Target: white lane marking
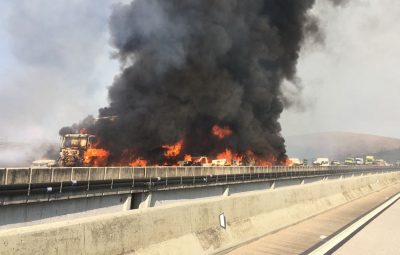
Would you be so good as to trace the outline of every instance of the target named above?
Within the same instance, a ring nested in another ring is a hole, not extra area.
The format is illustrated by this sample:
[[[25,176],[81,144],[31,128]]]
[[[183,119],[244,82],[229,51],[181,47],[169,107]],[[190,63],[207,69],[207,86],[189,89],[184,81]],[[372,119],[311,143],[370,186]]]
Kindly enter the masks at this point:
[[[375,216],[388,207],[398,199],[400,198],[400,193],[399,193],[394,196],[366,215],[333,237],[325,243],[316,249],[309,253],[309,255],[322,255],[327,253],[328,252],[347,237],[356,231],[363,225],[370,220]]]

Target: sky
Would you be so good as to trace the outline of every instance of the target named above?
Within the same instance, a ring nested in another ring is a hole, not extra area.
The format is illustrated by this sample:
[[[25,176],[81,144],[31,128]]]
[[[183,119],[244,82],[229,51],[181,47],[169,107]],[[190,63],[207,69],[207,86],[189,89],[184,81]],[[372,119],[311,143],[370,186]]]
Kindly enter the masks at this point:
[[[298,64],[298,74],[303,84],[302,99],[303,107],[289,109],[283,113],[281,120],[284,136],[308,133],[332,131],[340,131],[366,133],[400,138],[400,120],[398,116],[400,105],[400,78],[399,74],[400,60],[400,24],[398,19],[400,15],[400,2],[395,0],[353,0],[341,7],[334,8],[325,1],[319,1],[312,12],[320,19],[320,25],[325,35],[325,41],[323,45],[316,45],[306,44],[303,48]]]
[[[113,50],[109,43],[108,18],[115,3],[129,1],[107,0],[94,1],[83,0],[21,0],[17,1],[2,0],[0,7],[0,140],[21,142],[30,141],[58,141],[58,130],[62,127],[81,120],[89,114],[96,115],[98,108],[107,106],[107,89],[111,84],[120,67],[118,61],[112,58]],[[400,137],[400,119],[396,115],[400,106],[400,91],[398,69],[400,65],[400,2],[396,0],[353,0],[342,6],[334,7],[325,0],[318,0],[312,12],[319,19],[324,38],[324,43],[306,42],[301,52],[298,64],[298,76],[303,88],[301,94],[296,94],[298,102],[282,114],[281,123],[284,136],[316,132],[335,131],[345,131],[367,133],[387,136]]]
[[[112,5],[120,1],[99,0],[95,1],[65,0],[56,1],[46,0],[31,1],[27,0],[17,1],[5,0],[0,2],[0,139],[8,141],[19,142],[44,140],[57,141],[60,127],[69,125],[84,118],[89,114],[97,115],[97,109],[107,104],[107,88],[112,82],[114,75],[118,73],[119,67],[117,60],[111,58],[113,50],[109,45],[108,18],[110,14]]]

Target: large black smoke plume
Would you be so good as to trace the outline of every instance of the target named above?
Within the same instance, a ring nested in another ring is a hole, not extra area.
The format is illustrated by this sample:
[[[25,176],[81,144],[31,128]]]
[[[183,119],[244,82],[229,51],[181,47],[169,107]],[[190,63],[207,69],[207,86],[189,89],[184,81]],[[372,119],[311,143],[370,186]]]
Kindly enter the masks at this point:
[[[286,156],[284,141],[280,134],[281,128],[278,120],[283,109],[283,103],[280,85],[284,80],[295,81],[296,65],[301,45],[309,19],[308,10],[315,4],[313,0],[136,0],[130,4],[115,6],[110,21],[110,27],[112,43],[117,50],[116,55],[121,61],[123,67],[122,72],[115,80],[109,91],[110,106],[100,109],[100,117],[117,116],[114,121],[100,120],[88,129],[100,138],[102,146],[110,150],[115,160],[128,151],[133,155],[147,159],[154,163],[162,162],[163,144],[173,144],[183,139],[184,147],[181,154],[202,155],[213,155],[230,147],[235,153],[243,153],[250,150],[260,157],[275,158],[281,162]],[[210,134],[214,124],[229,127],[233,132],[231,136],[221,140]]]

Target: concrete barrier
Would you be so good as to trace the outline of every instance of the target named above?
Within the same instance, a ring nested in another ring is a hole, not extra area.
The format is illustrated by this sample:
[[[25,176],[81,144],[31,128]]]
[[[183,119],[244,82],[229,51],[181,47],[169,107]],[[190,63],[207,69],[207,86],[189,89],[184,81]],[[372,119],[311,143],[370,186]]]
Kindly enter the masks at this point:
[[[211,254],[253,239],[302,220],[311,216],[379,190],[399,182],[400,178],[400,173],[371,174],[349,178],[323,181],[277,189],[270,189],[258,192],[253,192],[178,204],[166,205],[162,207],[149,208],[68,221],[0,231],[0,254],[124,254],[128,253],[143,254]],[[227,223],[226,228],[220,227],[219,216],[224,213]]]
[[[104,196],[90,197],[76,198],[72,200],[57,200],[42,202],[19,204],[14,204],[0,207],[0,228],[10,228],[16,225],[21,225],[27,222],[32,222],[35,224],[39,224],[41,220],[42,223],[49,220],[54,221],[62,217],[72,219],[80,214],[85,216],[103,213],[119,212],[125,210],[129,207],[130,209],[130,202],[131,196],[124,194],[126,195]]]
[[[65,167],[43,168],[4,168],[0,169],[0,185],[2,185],[60,182],[73,180],[80,181],[106,180],[117,179],[129,179],[155,177],[164,177],[196,176],[215,175],[240,174],[284,173],[309,172],[315,172],[326,173],[338,171],[360,172],[365,171],[397,170],[399,167],[372,166],[364,165],[362,166],[331,166],[327,167],[315,166],[296,166],[292,167],[278,166],[269,167],[253,166],[238,166],[216,167],[202,167],[198,166],[184,167]]]
[[[5,168],[0,168],[0,185],[3,184],[5,184],[6,170]]]

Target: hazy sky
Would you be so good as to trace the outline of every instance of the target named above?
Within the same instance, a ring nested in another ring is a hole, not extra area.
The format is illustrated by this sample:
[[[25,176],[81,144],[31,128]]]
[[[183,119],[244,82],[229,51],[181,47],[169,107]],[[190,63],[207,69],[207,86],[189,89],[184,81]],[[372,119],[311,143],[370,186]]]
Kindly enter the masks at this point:
[[[18,141],[42,139],[57,140],[60,127],[71,124],[82,119],[89,114],[96,114],[99,107],[107,104],[107,92],[106,87],[110,85],[119,68],[117,61],[110,58],[112,50],[109,45],[108,20],[111,10],[111,4],[118,1],[98,0],[94,1],[68,0],[26,0],[18,1],[6,0],[0,2],[0,137],[10,141]]]
[[[113,49],[109,46],[108,19],[112,4],[123,1],[113,0],[86,1],[82,0],[21,0],[17,1],[2,0],[0,7],[0,138],[12,141],[34,140],[38,139],[57,140],[59,128],[80,120],[89,114],[97,115],[97,108],[107,105],[107,88],[112,82],[114,75],[118,74],[119,66],[118,62],[110,58]],[[313,11],[320,20],[322,29],[325,35],[325,43],[320,45],[308,44],[303,48],[298,66],[298,73],[304,88],[302,94],[304,107],[292,108],[284,112],[281,121],[284,135],[289,135],[323,131],[350,131],[400,137],[400,120],[396,114],[400,106],[400,80],[399,76],[400,58],[400,2],[396,0],[353,0],[343,7],[334,8],[323,0],[319,0]]]
[[[369,133],[387,136],[400,137],[400,120],[398,116],[400,108],[400,21],[400,0],[351,0],[345,7],[334,8],[320,0],[313,10],[321,21],[321,26],[325,34],[325,44],[317,47],[308,45],[303,49],[298,66],[298,74],[301,78],[304,87],[303,94],[305,109],[302,113],[294,109],[284,112],[281,122],[285,134],[289,135],[322,131],[345,131]]]

